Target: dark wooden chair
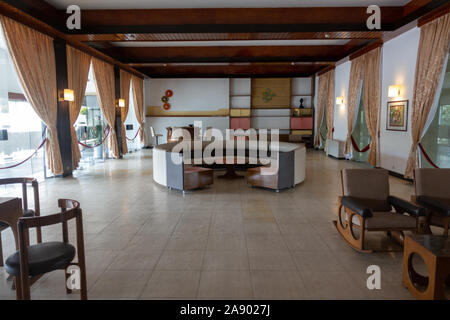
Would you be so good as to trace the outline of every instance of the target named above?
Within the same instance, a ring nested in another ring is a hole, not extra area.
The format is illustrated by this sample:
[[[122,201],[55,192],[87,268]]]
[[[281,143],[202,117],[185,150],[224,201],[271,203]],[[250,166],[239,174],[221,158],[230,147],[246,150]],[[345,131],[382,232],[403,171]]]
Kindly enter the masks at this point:
[[[5,179],[0,179],[0,185],[22,184],[22,189],[23,217],[36,217],[40,216],[39,188],[37,180],[33,178],[9,178]],[[4,266],[3,258],[2,243],[1,236],[1,232],[8,228],[10,226],[6,223],[0,221],[0,266]],[[34,201],[34,209],[29,209],[28,202],[28,198],[27,187],[30,183],[33,189]],[[37,244],[42,242],[41,228],[39,226],[36,231]]]
[[[423,229],[423,233],[432,234],[430,226],[434,226],[443,228],[443,234],[448,236],[450,224],[450,169],[419,168],[414,171],[415,191],[415,195],[411,197],[411,201],[427,209],[427,215],[424,222]]]
[[[14,276],[17,300],[30,300],[30,286],[46,273],[56,270],[65,270],[66,274],[66,292],[71,294],[72,290],[67,285],[70,276],[67,272],[69,267],[74,266],[78,266],[79,270],[79,280],[81,297],[82,301],[87,299],[87,289],[82,216],[82,212],[78,202],[73,200],[59,199],[58,202],[61,212],[53,215],[38,217],[20,218],[18,223],[19,243],[19,250],[7,258],[5,262],[5,269],[10,275]],[[50,242],[40,243],[29,246],[27,239],[29,229],[53,225],[62,223],[62,242]],[[72,219],[76,219],[77,246],[76,248],[69,243],[68,226],[67,222]],[[78,257],[78,263],[73,262],[76,253]]]
[[[403,232],[408,231],[417,232],[418,229],[419,217],[426,215],[426,210],[409,202],[394,196],[389,196],[389,179],[387,170],[379,169],[345,169],[341,171],[342,190],[343,194],[338,200],[339,204],[338,219],[334,222],[338,231],[351,247],[361,252],[373,252],[373,250],[367,250],[364,245],[365,232],[370,231],[385,231],[390,235],[396,235],[395,240],[397,240],[402,244],[404,237]],[[391,211],[394,207],[395,212]]]

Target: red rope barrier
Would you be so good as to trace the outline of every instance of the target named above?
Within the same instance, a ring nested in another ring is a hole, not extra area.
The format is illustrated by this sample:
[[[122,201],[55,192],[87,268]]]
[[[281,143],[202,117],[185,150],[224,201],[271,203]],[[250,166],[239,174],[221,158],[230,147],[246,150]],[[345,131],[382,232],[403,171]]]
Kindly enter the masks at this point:
[[[107,137],[108,137],[110,133],[110,129],[108,126],[107,131],[108,131],[104,138],[99,144],[92,146],[87,145],[79,141],[78,140],[78,144],[84,147],[89,148],[95,148],[101,145],[105,142]]]
[[[351,136],[351,140],[353,148],[358,152],[362,153],[367,152],[370,148],[370,143],[365,147],[361,150],[359,148],[357,144],[352,135]]]
[[[125,136],[127,140],[132,141],[134,141],[138,135],[140,131],[140,127],[137,131],[135,136],[133,137],[135,138],[129,139],[129,138]]]
[[[42,142],[34,152],[28,157],[24,160],[16,164],[5,167],[1,167],[0,170],[8,169],[17,167],[21,165],[31,159],[43,146],[46,143],[47,139],[48,138],[44,138],[44,140]]]
[[[319,131],[320,136],[322,139],[322,140],[326,141],[326,140],[323,136],[321,132]]]
[[[418,145],[426,160],[435,168],[439,168],[431,159],[421,144],[422,143],[418,143]]]

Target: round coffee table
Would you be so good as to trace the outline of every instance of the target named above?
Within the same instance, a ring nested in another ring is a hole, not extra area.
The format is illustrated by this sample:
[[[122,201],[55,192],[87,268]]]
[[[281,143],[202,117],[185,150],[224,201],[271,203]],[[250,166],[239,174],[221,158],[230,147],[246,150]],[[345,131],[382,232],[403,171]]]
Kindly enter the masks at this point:
[[[237,157],[229,158],[225,157],[224,156],[223,161],[216,163],[225,165],[226,171],[226,173],[217,177],[217,178],[226,179],[239,179],[244,178],[244,176],[236,174],[236,167],[241,164],[245,164],[249,162],[247,157]]]

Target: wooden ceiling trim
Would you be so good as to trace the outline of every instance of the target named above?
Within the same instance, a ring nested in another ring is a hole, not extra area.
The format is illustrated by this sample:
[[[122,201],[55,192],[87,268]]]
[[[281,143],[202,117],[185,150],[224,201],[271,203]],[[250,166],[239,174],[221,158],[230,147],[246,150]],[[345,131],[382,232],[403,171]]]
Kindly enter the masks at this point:
[[[408,4],[404,6],[403,13],[403,18],[399,19],[395,29],[397,29],[414,21],[429,13],[442,7],[448,5],[448,0],[411,0]]]
[[[288,62],[293,61],[304,62],[327,61],[336,61],[368,43],[364,40],[352,40],[352,45],[348,46],[331,45],[329,46],[256,46],[244,47],[240,46],[206,47],[138,47],[140,48],[122,47],[108,48],[102,51],[106,54],[126,63],[161,63],[189,62],[193,63],[198,62],[260,62],[283,61]]]
[[[242,32],[319,32],[354,31],[367,31],[366,21],[368,17],[365,7],[310,7],[306,8],[238,8],[184,9],[116,10],[83,10],[83,30],[72,30],[71,34],[93,34],[98,33],[105,34],[128,33],[204,33],[206,29],[209,33]],[[393,30],[400,16],[402,17],[403,7],[381,7],[382,30]]]
[[[370,51],[382,46],[384,42],[380,41],[376,41],[378,42],[375,42],[362,48],[349,56],[349,60],[353,60],[365,54]]]
[[[430,4],[433,1],[431,0],[411,0],[410,2],[405,5],[403,11],[403,15],[406,16],[412,13],[417,10],[418,10],[426,5]]]
[[[446,5],[435,10],[426,15],[425,15],[418,20],[418,27],[420,27],[424,25],[449,13],[450,13],[450,2],[446,4]]]
[[[320,76],[330,71],[335,69],[335,66],[333,65],[331,66],[329,66],[318,72],[317,73],[317,74],[315,75]]]
[[[183,66],[152,66],[138,68],[140,71],[152,78],[202,78],[245,77],[305,77],[310,76],[327,67],[327,65],[310,63],[312,64],[283,64],[285,65],[277,64],[263,64],[255,65],[251,64],[239,65],[201,66],[191,66],[187,65]]]
[[[0,14],[10,18],[35,30],[54,38],[59,38],[65,40],[67,44],[76,48],[94,57],[102,60],[113,65],[117,65],[121,68],[141,78],[145,78],[143,74],[127,65],[122,63],[99,51],[83,43],[72,40],[64,34],[51,26],[16,8],[4,2],[0,2]]]
[[[70,35],[71,39],[78,41],[89,42],[129,42],[174,41],[213,41],[236,40],[308,40],[323,39],[327,40],[352,39],[381,39],[383,36],[383,32],[377,31],[357,31],[349,32],[287,32],[277,33],[273,32],[261,33],[159,33],[137,34],[92,34]]]

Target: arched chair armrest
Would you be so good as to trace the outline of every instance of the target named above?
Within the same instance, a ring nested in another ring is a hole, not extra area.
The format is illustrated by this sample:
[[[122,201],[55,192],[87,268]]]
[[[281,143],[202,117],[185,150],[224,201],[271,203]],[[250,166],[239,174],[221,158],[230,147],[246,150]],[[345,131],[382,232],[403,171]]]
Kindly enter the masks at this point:
[[[33,185],[36,184],[37,184],[37,180],[35,178],[21,177],[19,178],[8,178],[0,179],[0,185],[17,184],[29,183]]]
[[[54,214],[45,216],[33,217],[25,217],[19,219],[19,224],[24,228],[43,227],[66,222],[81,215],[81,210],[78,202],[74,200],[69,200],[61,199],[57,201],[59,205],[62,210],[61,213]]]
[[[416,199],[419,204],[426,206],[446,216],[450,216],[450,201],[449,199],[445,199],[433,197],[425,196],[417,196]]]
[[[409,214],[417,216],[425,216],[427,212],[425,208],[414,204],[410,202],[394,196],[389,196],[388,199],[389,204],[393,206],[396,210],[399,209],[404,212],[406,212]]]
[[[353,211],[357,214],[365,218],[372,217],[372,211],[367,205],[363,199],[347,196],[342,196],[341,200],[341,204],[346,207]]]

